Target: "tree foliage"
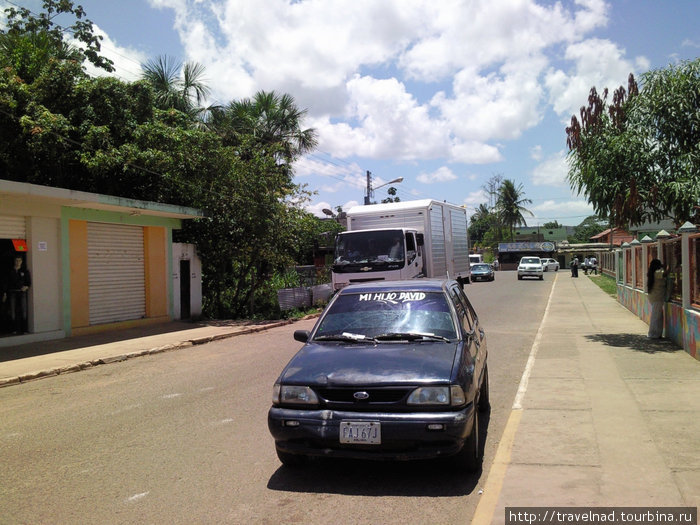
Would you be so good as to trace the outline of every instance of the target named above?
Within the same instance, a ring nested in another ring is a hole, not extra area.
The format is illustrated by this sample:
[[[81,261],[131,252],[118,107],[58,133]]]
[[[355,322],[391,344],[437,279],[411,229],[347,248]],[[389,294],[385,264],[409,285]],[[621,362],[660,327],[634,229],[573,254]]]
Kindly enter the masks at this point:
[[[606,218],[615,226],[623,227],[640,224],[647,220],[660,220],[670,216],[678,225],[693,216],[693,208],[700,200],[700,59],[690,62],[683,62],[665,69],[647,72],[642,77],[642,88],[639,89],[633,75],[629,77],[627,89],[621,86],[615,91],[611,104],[607,102],[607,88],[600,96],[595,88],[590,89],[587,106],[581,108],[580,119],[574,116],[566,130],[569,150],[569,168],[568,179],[573,189],[586,196],[598,216]]]
[[[504,179],[498,189],[496,204],[496,211],[502,224],[509,230],[511,242],[514,237],[514,227],[527,225],[523,214],[533,216],[532,212],[526,209],[524,205],[533,202],[529,199],[524,197],[522,184],[516,186],[513,180],[508,179]]]
[[[68,0],[44,0],[45,12],[36,17],[27,10],[8,10],[9,24],[0,33],[0,46],[13,51],[0,57],[0,173],[12,180],[187,206],[205,210],[206,219],[184,222],[182,230],[175,232],[175,241],[196,243],[202,262],[204,305],[206,315],[214,317],[243,317],[258,314],[275,315],[276,303],[263,297],[270,292],[264,286],[271,274],[312,258],[315,235],[328,226],[301,208],[308,191],[293,182],[293,162],[315,146],[315,130],[301,128],[303,114],[290,95],[260,92],[251,100],[229,103],[203,126],[197,126],[199,108],[208,92],[203,80],[204,70],[194,64],[179,65],[165,60],[153,62],[153,71],[140,81],[128,83],[111,77],[90,78],[82,68],[85,59],[108,69],[112,66],[99,55],[99,39],[92,35],[90,21],[83,21],[84,12]],[[71,13],[80,20],[71,27],[75,38],[86,46],[82,49],[71,48],[63,41],[63,29],[53,23],[57,13]],[[158,84],[154,75],[161,66],[164,84]],[[31,42],[43,44],[33,52],[29,52]]]

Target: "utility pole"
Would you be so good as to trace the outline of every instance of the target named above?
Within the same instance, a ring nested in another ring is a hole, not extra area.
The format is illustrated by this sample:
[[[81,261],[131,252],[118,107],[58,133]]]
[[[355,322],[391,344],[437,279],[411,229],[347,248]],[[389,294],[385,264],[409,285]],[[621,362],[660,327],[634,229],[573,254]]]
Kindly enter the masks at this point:
[[[368,169],[366,172],[367,182],[367,189],[366,187],[367,192],[364,200],[364,204],[367,205],[371,204],[370,200],[372,191],[371,173]]]

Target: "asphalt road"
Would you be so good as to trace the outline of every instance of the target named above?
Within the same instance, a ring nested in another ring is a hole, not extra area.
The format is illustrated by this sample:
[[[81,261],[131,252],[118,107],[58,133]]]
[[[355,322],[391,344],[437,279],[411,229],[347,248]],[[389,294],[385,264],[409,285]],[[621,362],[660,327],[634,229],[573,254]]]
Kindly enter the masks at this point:
[[[487,333],[492,411],[481,426],[486,439],[483,474],[470,476],[452,472],[448,462],[394,463],[319,461],[300,471],[281,467],[265,422],[273,381],[300,344],[292,339],[292,330],[312,327],[312,320],[173,352],[135,359],[0,390],[0,454],[3,474],[0,486],[0,523],[237,523],[267,524],[290,523],[318,524],[469,523],[510,411],[527,358],[546,305],[554,274],[545,274],[545,280],[518,281],[514,272],[498,272],[494,283],[474,283],[465,288]]]

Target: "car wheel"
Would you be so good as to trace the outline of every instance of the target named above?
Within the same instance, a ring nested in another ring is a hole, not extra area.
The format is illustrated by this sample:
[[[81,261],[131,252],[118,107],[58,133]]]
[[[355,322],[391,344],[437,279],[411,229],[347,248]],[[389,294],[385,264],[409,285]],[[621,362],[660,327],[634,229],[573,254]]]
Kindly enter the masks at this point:
[[[479,395],[478,410],[481,412],[487,412],[490,408],[489,380],[488,371],[488,366],[485,366],[482,380],[481,385],[479,391]]]
[[[288,467],[299,467],[305,465],[307,462],[307,458],[302,455],[294,454],[282,451],[276,446],[276,452],[278,457],[282,464]]]
[[[473,420],[472,431],[465,441],[464,446],[456,456],[454,465],[459,469],[471,472],[476,472],[480,469],[483,457],[481,453],[479,427],[479,420],[478,413],[475,409],[473,412]]]
[[[522,276],[518,275],[518,280],[522,280]]]
[[[540,275],[539,278],[539,280],[543,280],[543,275]]]

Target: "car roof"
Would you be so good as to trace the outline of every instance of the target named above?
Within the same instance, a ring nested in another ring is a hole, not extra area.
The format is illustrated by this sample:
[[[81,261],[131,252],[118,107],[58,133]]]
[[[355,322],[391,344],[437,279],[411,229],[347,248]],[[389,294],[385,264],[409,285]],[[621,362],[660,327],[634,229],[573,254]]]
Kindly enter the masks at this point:
[[[413,280],[389,281],[377,281],[373,282],[352,284],[345,287],[339,292],[340,294],[363,293],[378,293],[390,291],[414,291],[437,292],[442,292],[454,283],[455,285],[457,281],[449,280],[427,279],[411,279]]]

